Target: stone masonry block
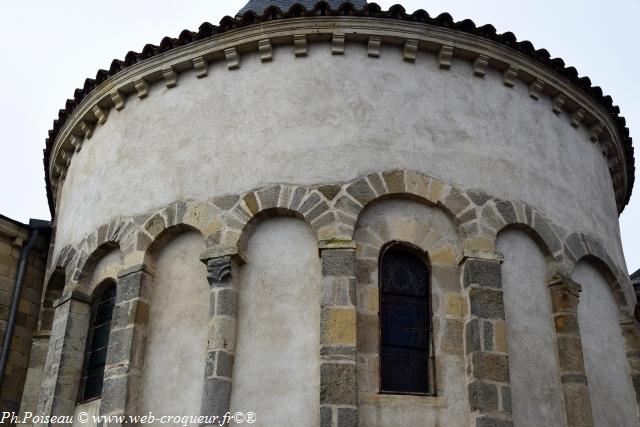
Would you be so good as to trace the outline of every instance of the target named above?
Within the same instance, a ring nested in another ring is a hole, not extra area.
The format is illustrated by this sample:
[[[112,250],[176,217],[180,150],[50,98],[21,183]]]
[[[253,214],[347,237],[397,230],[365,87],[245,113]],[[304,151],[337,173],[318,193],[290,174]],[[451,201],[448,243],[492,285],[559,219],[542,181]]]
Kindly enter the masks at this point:
[[[322,252],[322,275],[345,276],[356,276],[356,267],[355,250],[349,249],[324,249]]]
[[[329,404],[352,405],[356,405],[356,368],[355,364],[336,363],[323,363],[321,366],[321,379],[320,404]]]
[[[476,352],[472,354],[472,363],[473,375],[476,379],[507,383],[510,381],[508,356],[500,354],[484,352]]]
[[[273,187],[266,188],[258,191],[258,196],[261,202],[262,209],[267,209],[277,207],[278,203],[279,193],[280,195],[280,186],[271,186]]]
[[[338,308],[326,309],[326,313],[323,320],[322,341],[324,345],[355,345],[356,339],[356,312],[355,308]]]
[[[363,205],[365,205],[376,198],[376,196],[373,190],[365,179],[361,179],[353,183],[348,186],[346,191],[352,196],[359,202]]]
[[[338,408],[338,414],[337,427],[357,427],[357,412],[355,409],[347,408]]]
[[[491,290],[485,289],[473,288],[469,290],[470,311],[471,315],[486,319],[495,319],[504,320],[504,310],[503,293],[499,290]]]
[[[228,288],[218,290],[216,297],[216,315],[227,315],[233,317],[237,316],[237,291],[234,289]]]
[[[390,194],[397,193],[405,193],[405,188],[404,175],[403,171],[391,171],[383,173],[383,178],[385,182]]]
[[[231,391],[231,383],[228,379],[212,378],[205,378],[202,399],[202,415],[207,415],[211,416],[216,415],[222,418],[229,408]]]
[[[475,427],[513,427],[514,425],[512,420],[487,416],[481,416],[476,419]]]
[[[501,289],[502,287],[501,269],[499,261],[494,260],[469,259],[465,262],[464,269],[464,286],[467,287],[474,285],[484,288]]]
[[[498,409],[498,390],[496,385],[480,381],[476,381],[468,384],[468,391],[470,408],[471,412],[478,411],[485,413],[499,410]]]
[[[478,319],[470,319],[465,326],[465,334],[466,350],[466,354],[481,350],[480,328],[480,324]]]

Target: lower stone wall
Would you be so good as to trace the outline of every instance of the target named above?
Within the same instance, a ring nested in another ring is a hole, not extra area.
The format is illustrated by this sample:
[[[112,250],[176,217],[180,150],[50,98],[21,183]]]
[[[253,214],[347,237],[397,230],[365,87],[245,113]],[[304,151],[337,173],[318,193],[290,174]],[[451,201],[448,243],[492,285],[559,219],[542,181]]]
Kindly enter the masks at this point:
[[[33,334],[36,329],[40,306],[41,295],[46,267],[46,260],[49,241],[47,236],[41,236],[30,253],[19,304],[16,323],[11,344],[11,352],[0,389],[0,411],[19,411],[32,345]],[[0,348],[2,348],[13,296],[16,276],[22,247],[26,244],[29,238],[30,230],[28,226],[0,215]]]

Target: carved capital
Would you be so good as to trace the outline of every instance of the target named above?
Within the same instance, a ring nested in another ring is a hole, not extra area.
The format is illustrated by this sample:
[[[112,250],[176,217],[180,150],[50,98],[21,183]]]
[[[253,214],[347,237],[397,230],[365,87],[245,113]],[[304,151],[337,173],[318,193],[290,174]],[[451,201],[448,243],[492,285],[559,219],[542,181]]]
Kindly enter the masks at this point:
[[[207,278],[211,286],[213,286],[217,283],[219,283],[226,279],[227,277],[231,277],[232,269],[232,257],[229,255],[219,257],[207,260]]]
[[[582,286],[569,278],[557,278],[547,283],[551,295],[552,307],[554,313],[558,313],[562,312],[569,313],[576,313],[579,300],[579,296]]]

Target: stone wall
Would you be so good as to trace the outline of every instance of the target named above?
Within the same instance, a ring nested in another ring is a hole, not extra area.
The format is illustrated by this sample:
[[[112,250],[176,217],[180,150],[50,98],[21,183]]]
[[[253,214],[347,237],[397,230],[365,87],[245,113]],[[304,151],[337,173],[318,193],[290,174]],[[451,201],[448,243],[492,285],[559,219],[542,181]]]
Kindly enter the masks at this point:
[[[40,236],[29,256],[28,264],[24,280],[11,347],[11,351],[0,391],[0,411],[18,411],[23,394],[27,370],[36,360],[30,360],[33,335],[36,330],[38,322],[49,241],[47,233]],[[29,238],[30,230],[28,226],[0,215],[0,349],[7,325],[21,250]],[[27,390],[25,394],[32,394],[33,390]]]
[[[374,172],[347,182],[321,182],[310,185],[278,184],[200,201],[179,201],[134,217],[123,217],[98,227],[75,246],[65,245],[51,262],[49,276],[65,271],[65,296],[57,305],[47,367],[39,403],[48,414],[73,412],[68,400],[75,399],[78,363],[73,348],[80,346],[86,332],[81,310],[97,282],[108,276],[117,276],[117,302],[107,362],[105,387],[99,409],[101,414],[140,414],[145,407],[159,408],[168,399],[138,398],[149,378],[160,378],[148,370],[163,359],[149,347],[171,335],[171,327],[161,328],[162,318],[176,320],[173,311],[162,314],[163,303],[154,303],[154,287],[164,281],[165,296],[179,294],[194,307],[208,306],[208,343],[198,344],[182,338],[172,339],[194,349],[188,360],[178,357],[174,365],[189,363],[195,369],[203,366],[201,381],[194,372],[189,386],[191,411],[200,394],[199,414],[219,414],[246,405],[263,406],[259,419],[269,418],[265,408],[274,402],[275,396],[251,396],[249,377],[256,364],[253,350],[260,349],[264,369],[282,370],[277,350],[267,343],[278,343],[278,329],[242,326],[285,313],[298,317],[303,309],[310,315],[289,335],[301,346],[287,356],[309,382],[296,385],[298,403],[315,389],[318,406],[312,410],[318,417],[308,423],[324,426],[381,425],[398,415],[411,422],[421,419],[479,427],[491,425],[512,426],[514,415],[537,413],[513,409],[531,398],[530,391],[516,385],[532,371],[526,365],[542,362],[549,378],[560,378],[562,395],[556,398],[549,410],[566,414],[567,425],[590,425],[591,410],[577,314],[579,287],[569,276],[580,259],[590,261],[609,278],[611,300],[620,314],[621,324],[610,323],[601,333],[623,332],[622,351],[635,387],[640,385],[638,328],[629,315],[636,301],[627,276],[595,237],[559,226],[534,207],[518,201],[508,201],[477,190],[468,191],[409,169]],[[435,341],[436,396],[382,396],[376,392],[376,262],[380,247],[392,240],[406,241],[426,252],[431,270]],[[516,313],[536,326],[542,360],[532,361],[524,345],[508,344],[510,321]],[[320,269],[320,299],[310,289],[307,302],[296,302],[295,293],[268,303],[268,290],[276,294],[284,277],[289,285],[314,277]],[[533,242],[525,243],[522,257],[533,257],[534,263],[526,267],[513,257],[522,248],[503,243],[512,229],[522,230],[539,245],[541,253],[532,253]],[[207,278],[210,289],[196,298],[190,286]],[[186,239],[185,230],[191,237],[190,250],[172,252],[178,239]],[[319,333],[319,347],[315,357],[308,350]],[[296,358],[300,350],[311,363],[303,367]],[[625,398],[633,403],[636,393],[627,389]],[[309,373],[319,359],[319,377]],[[164,342],[163,350],[171,352],[170,342]],[[154,390],[168,391],[160,382]],[[288,236],[289,246],[277,239]],[[504,258],[496,249],[510,252]],[[510,364],[511,346],[515,362]],[[312,320],[319,309],[319,320]]]

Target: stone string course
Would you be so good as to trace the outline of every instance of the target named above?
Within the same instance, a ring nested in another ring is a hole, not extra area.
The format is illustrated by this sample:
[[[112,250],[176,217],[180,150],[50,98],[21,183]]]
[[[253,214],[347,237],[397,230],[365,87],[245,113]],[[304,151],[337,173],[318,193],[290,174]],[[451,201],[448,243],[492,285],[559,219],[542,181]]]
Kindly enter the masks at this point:
[[[297,22],[275,21],[265,23],[257,29],[250,26],[217,36],[204,39],[165,53],[159,58],[149,55],[147,60],[135,63],[113,75],[87,93],[60,126],[56,124],[55,140],[49,157],[49,148],[45,149],[46,175],[53,191],[48,191],[53,214],[58,191],[64,180],[74,153],[79,151],[91,138],[97,128],[107,122],[111,109],[122,110],[133,95],[144,101],[149,95],[150,85],[158,83],[170,88],[179,87],[180,75],[183,71],[194,70],[197,78],[207,77],[209,63],[224,61],[229,71],[241,68],[243,54],[257,51],[262,62],[273,61],[275,45],[293,44],[295,57],[306,57],[308,43],[326,42],[331,44],[331,55],[344,55],[348,53],[348,42],[366,44],[368,57],[379,58],[381,45],[397,46],[402,51],[398,57],[413,63],[418,55],[436,54],[440,70],[450,70],[453,57],[474,62],[473,76],[482,78],[490,67],[502,73],[504,86],[511,89],[517,84],[527,84],[532,101],[545,96],[552,98],[553,111],[557,114],[567,112],[567,122],[574,127],[586,127],[591,143],[597,143],[608,161],[619,213],[628,201],[633,183],[633,149],[623,147],[623,138],[611,115],[591,97],[549,67],[544,67],[505,46],[471,35],[423,24],[402,24],[383,19],[327,16],[311,18]]]
[[[70,350],[84,337],[80,329],[68,326],[87,323],[74,317],[85,317],[84,280],[106,249],[119,248],[123,256],[123,269],[118,276],[118,292],[101,406],[102,414],[125,414],[137,411],[136,393],[139,387],[148,316],[148,290],[155,251],[173,234],[189,229],[200,231],[207,245],[200,259],[207,264],[211,292],[209,340],[202,405],[202,415],[224,413],[229,407],[235,344],[235,326],[237,310],[237,287],[234,272],[243,261],[243,251],[252,227],[263,217],[283,215],[299,217],[311,227],[318,241],[322,267],[320,414],[322,426],[357,426],[359,393],[376,390],[372,379],[367,389],[357,390],[361,359],[375,365],[375,353],[360,350],[358,341],[366,338],[362,323],[376,314],[376,286],[370,279],[376,268],[376,252],[386,240],[355,229],[359,217],[370,204],[390,198],[405,198],[441,209],[454,223],[461,242],[454,248],[438,231],[413,223],[402,224],[402,239],[428,251],[435,281],[448,276],[460,278],[462,285],[439,285],[433,296],[438,318],[433,321],[437,352],[436,372],[446,359],[465,359],[472,426],[512,426],[509,366],[500,263],[503,257],[494,251],[497,234],[508,226],[524,230],[540,244],[551,268],[547,280],[551,292],[567,417],[572,425],[591,425],[580,414],[590,405],[576,319],[578,288],[567,279],[579,259],[593,259],[608,277],[618,307],[636,394],[640,395],[640,338],[622,289],[630,288],[629,278],[620,270],[594,238],[559,228],[537,210],[521,202],[499,199],[478,191],[465,191],[409,169],[371,173],[348,182],[303,186],[284,184],[267,186],[236,195],[226,195],[203,201],[180,201],[135,217],[118,219],[103,225],[73,246],[64,247],[49,268],[47,278],[59,267],[66,271],[65,289],[52,330],[47,366],[54,367],[46,374],[38,409],[50,414],[63,413],[73,407],[75,394],[68,392],[79,372],[73,371],[75,353]],[[356,281],[365,295],[356,302]],[[370,265],[368,273],[360,268]]]

